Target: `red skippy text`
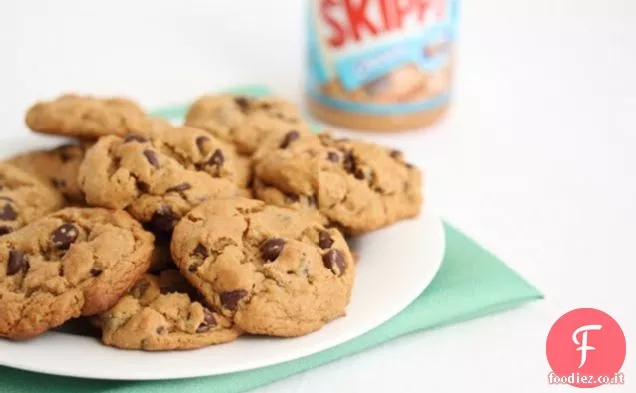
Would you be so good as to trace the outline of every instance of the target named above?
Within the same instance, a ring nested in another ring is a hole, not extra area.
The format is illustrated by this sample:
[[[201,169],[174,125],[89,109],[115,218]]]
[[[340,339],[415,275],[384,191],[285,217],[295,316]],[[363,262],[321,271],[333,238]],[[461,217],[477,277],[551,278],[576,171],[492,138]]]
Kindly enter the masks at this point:
[[[433,9],[438,17],[444,14],[447,0],[324,0],[320,0],[319,7],[319,14],[324,23],[330,27],[330,33],[326,40],[332,48],[338,48],[350,41],[361,41],[365,35],[377,36],[397,30],[402,29],[407,19],[414,19],[418,22],[422,22],[429,10]],[[373,14],[380,16],[375,18],[371,17],[371,9]]]

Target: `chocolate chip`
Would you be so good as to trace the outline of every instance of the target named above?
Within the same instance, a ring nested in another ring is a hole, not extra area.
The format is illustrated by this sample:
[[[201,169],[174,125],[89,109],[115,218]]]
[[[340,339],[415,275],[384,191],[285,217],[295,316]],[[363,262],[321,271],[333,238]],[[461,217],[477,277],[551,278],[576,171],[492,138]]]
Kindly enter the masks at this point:
[[[97,277],[101,275],[103,272],[103,270],[101,268],[97,267],[93,267],[92,269],[91,267],[90,273],[93,277]]]
[[[221,149],[216,149],[208,161],[208,165],[213,165],[221,167],[223,165],[225,157]]]
[[[157,334],[160,334],[161,335],[165,333],[167,329],[165,327],[161,326],[156,329]]]
[[[206,142],[210,140],[210,138],[206,136],[200,136],[196,138],[195,142],[199,150],[203,155],[204,153],[204,146]]]
[[[365,174],[360,168],[356,169],[354,173],[354,177],[357,179],[362,180],[365,178]]]
[[[350,151],[344,154],[343,161],[343,167],[346,172],[350,173],[354,173],[356,168],[356,165],[353,156]]]
[[[322,258],[324,266],[332,271],[336,275],[340,276],[344,273],[345,269],[345,261],[343,255],[337,250],[332,249],[327,252]]]
[[[157,156],[155,152],[151,150],[144,150],[143,153],[146,158],[151,165],[157,169],[161,168],[160,167],[159,161]]]
[[[14,208],[9,204],[5,204],[1,211],[0,212],[0,220],[7,221],[11,221],[16,219],[17,218],[17,214]]]
[[[192,256],[196,256],[200,257],[204,259],[208,257],[209,255],[208,250],[203,245],[199,243],[195,248],[190,255]]]
[[[260,249],[262,256],[265,261],[272,261],[276,260],[282,251],[285,245],[285,240],[278,238],[270,238],[261,245]]]
[[[201,265],[201,263],[194,263],[188,266],[188,271],[191,273],[195,273]]]
[[[286,134],[280,146],[281,149],[286,149],[291,143],[292,142],[300,138],[300,135],[298,131],[294,130],[292,130]]]
[[[212,327],[216,326],[216,320],[212,312],[207,309],[204,309],[204,320],[199,326],[196,331],[198,333],[203,333],[209,331]]]
[[[12,230],[10,227],[4,226],[0,226],[0,236],[7,234],[13,231]]]
[[[338,163],[339,161],[339,157],[337,153],[330,151],[327,154],[327,160],[334,163]]]
[[[191,186],[189,183],[185,183],[185,182],[172,187],[167,189],[166,192],[180,192],[185,191],[191,188]]]
[[[148,142],[148,139],[145,137],[141,135],[135,134],[127,134],[124,138],[124,143],[135,142],[143,143]]]
[[[299,201],[300,199],[299,195],[292,193],[286,193],[285,196],[288,203],[295,203]]]
[[[237,309],[239,301],[243,298],[248,295],[248,292],[244,290],[233,290],[235,291],[224,292],[220,294],[220,301],[223,306],[228,309],[233,311]]]
[[[319,239],[318,244],[321,249],[327,249],[331,247],[333,245],[334,241],[331,237],[327,231],[320,231],[319,234]]]
[[[9,253],[9,257],[7,265],[7,270],[6,272],[7,276],[13,275],[17,273],[22,270],[28,271],[29,267],[28,258],[23,252],[15,250],[11,250]]]
[[[250,101],[251,100],[246,97],[242,96],[238,96],[234,98],[235,103],[238,105],[241,110],[241,111],[245,112],[249,107]]]
[[[150,186],[149,184],[139,180],[136,183],[136,187],[143,193],[149,193],[150,191]]]
[[[396,159],[402,156],[402,152],[398,150],[393,150],[390,152],[390,156],[395,159]]]
[[[74,224],[66,223],[54,230],[51,236],[51,240],[54,246],[60,249],[68,249],[72,243],[76,241],[79,235],[79,230]]]
[[[153,215],[151,220],[154,226],[158,229],[163,230],[168,232],[171,231],[174,225],[178,218],[169,206],[165,205],[161,205],[157,211]]]
[[[58,189],[62,188],[66,186],[66,184],[65,180],[56,178],[52,178],[51,182],[54,188]]]

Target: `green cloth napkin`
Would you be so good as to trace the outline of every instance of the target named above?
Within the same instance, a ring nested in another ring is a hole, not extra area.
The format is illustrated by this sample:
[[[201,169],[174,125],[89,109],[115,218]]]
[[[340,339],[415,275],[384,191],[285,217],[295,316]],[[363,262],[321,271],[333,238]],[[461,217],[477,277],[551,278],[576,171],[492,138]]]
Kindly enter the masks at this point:
[[[445,223],[446,253],[441,268],[432,283],[413,303],[391,320],[361,336],[338,346],[310,356],[268,367],[247,371],[210,377],[181,380],[134,382],[91,380],[44,375],[4,367],[0,367],[0,393],[102,393],[165,393],[174,391],[204,393],[235,393],[247,391],[344,357],[352,355],[407,334],[435,327],[458,322],[516,307],[528,301],[542,298],[541,293],[498,259],[451,225]],[[183,115],[183,109],[162,112],[166,117],[177,118]],[[240,92],[266,94],[267,90],[263,88],[251,88]]]

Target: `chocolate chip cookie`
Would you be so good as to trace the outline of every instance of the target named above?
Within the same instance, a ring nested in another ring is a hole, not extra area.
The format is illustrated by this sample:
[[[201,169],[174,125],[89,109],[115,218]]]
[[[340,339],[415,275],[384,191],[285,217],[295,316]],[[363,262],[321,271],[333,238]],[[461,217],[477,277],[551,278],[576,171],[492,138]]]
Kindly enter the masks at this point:
[[[254,193],[256,197],[272,204],[298,209],[316,210],[347,234],[361,234],[419,214],[422,202],[421,187],[421,174],[418,169],[405,162],[401,152],[385,148],[372,143],[334,138],[328,133],[317,135],[301,135],[289,144],[281,144],[275,149],[257,152],[254,167]]]
[[[64,201],[61,194],[43,183],[32,175],[9,164],[0,163],[0,236],[5,235],[41,217],[62,207]]]
[[[109,136],[103,137],[91,148],[87,152],[79,170],[79,182],[88,203],[92,205],[120,209],[127,209],[135,218],[144,223],[152,223],[156,229],[170,231],[178,219],[194,207],[206,200],[232,197],[237,195],[238,191],[235,181],[232,165],[231,147],[221,143],[203,131],[189,128],[166,130],[160,137],[130,134],[125,137]]]
[[[204,130],[191,127],[181,127],[164,131],[151,137],[155,145],[159,147],[162,152],[178,160],[185,168],[205,171],[215,178],[225,178],[231,180],[240,188],[247,188],[252,176],[251,169],[251,159],[238,153],[233,145],[222,141],[210,135]]]
[[[128,213],[95,208],[67,208],[42,218],[18,230],[0,238],[0,336],[16,339],[24,339],[36,336],[75,317],[101,313],[111,308],[148,268],[154,240],[152,234],[146,232]]]
[[[29,109],[26,115],[25,121],[28,127],[34,131],[42,133],[87,138],[95,138],[106,135],[123,135],[133,132],[141,133],[148,129],[152,126],[149,118],[138,104],[128,99],[122,98],[101,98],[71,94],[65,94],[54,100],[39,102]]]
[[[292,104],[279,98],[271,97],[257,99],[243,96],[220,95],[204,96],[194,102],[186,115],[186,125],[204,129],[220,139],[235,144],[240,154],[250,155],[259,147],[262,141],[272,133],[284,133],[294,130],[298,132],[310,132],[309,128],[301,118],[297,108]]]
[[[326,228],[301,212],[265,204],[261,201],[237,198],[232,200],[207,202],[194,209],[181,220],[174,230],[171,246],[172,255],[181,272],[205,298],[206,302],[227,317],[232,319],[238,328],[250,333],[278,336],[298,336],[317,330],[327,322],[344,315],[355,277],[355,266],[347,244],[338,230]]]
[[[176,270],[168,270],[156,275],[145,274],[127,294],[111,309],[100,316],[100,325],[102,329],[102,340],[104,344],[126,349],[140,349],[151,351],[193,349],[232,341],[240,335],[240,331],[234,328],[230,320],[195,300],[188,293],[195,293]]]
[[[84,198],[77,181],[79,167],[84,155],[85,148],[79,145],[74,145],[68,144],[52,149],[44,149],[31,151],[17,155],[7,160],[7,162],[27,172],[56,189],[71,203],[82,203]]]

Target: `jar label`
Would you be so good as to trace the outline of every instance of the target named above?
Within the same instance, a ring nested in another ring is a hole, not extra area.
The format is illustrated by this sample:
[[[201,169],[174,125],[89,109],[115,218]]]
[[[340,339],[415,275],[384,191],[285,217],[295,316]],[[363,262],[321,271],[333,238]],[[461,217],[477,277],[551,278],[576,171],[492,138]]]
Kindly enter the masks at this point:
[[[444,105],[449,100],[452,59],[452,45],[456,32],[458,0],[311,0],[308,15],[308,65],[307,86],[310,97],[324,105],[347,111],[384,115],[418,112]]]

